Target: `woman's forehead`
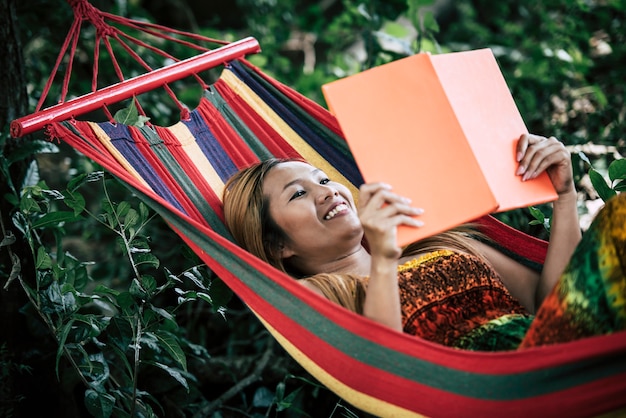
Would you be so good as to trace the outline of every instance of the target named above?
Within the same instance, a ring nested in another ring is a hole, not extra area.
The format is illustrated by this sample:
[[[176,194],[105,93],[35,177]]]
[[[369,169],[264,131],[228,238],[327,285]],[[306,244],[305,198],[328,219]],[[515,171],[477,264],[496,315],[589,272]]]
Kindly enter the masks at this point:
[[[286,162],[282,162],[273,167],[266,175],[263,184],[264,191],[269,191],[269,188],[273,189],[277,188],[284,189],[297,182],[301,179],[304,179],[321,170],[305,162],[295,161],[288,161]]]
[[[306,175],[320,170],[306,162],[296,161],[285,161],[287,162],[282,162],[273,167],[267,174],[266,178],[273,177],[278,177],[295,176]]]

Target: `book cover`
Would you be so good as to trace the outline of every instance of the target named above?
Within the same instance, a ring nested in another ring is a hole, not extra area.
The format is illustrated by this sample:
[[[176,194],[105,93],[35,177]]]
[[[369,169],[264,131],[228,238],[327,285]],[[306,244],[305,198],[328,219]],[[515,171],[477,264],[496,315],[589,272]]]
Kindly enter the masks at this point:
[[[518,139],[527,130],[491,50],[480,50],[435,55],[419,54],[389,63],[324,85],[322,90],[330,110],[337,119],[366,182],[382,181],[391,185],[396,193],[411,198],[414,206],[423,208],[425,212],[420,218],[425,224],[420,228],[401,227],[398,231],[399,244],[403,245],[454,227],[489,213],[544,203],[556,199],[556,194],[546,174],[525,183],[516,174],[515,147]]]

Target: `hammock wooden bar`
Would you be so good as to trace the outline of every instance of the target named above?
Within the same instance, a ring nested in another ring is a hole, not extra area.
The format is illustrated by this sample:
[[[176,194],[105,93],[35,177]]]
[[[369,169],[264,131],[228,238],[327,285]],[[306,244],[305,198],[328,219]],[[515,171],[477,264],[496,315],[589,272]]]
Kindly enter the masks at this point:
[[[260,52],[259,42],[251,36],[241,40],[201,54],[173,64],[135,77],[57,105],[45,109],[12,121],[10,128],[10,132],[13,137],[20,137],[40,130],[50,123],[71,119],[103,107],[161,87],[167,84],[247,55]]]

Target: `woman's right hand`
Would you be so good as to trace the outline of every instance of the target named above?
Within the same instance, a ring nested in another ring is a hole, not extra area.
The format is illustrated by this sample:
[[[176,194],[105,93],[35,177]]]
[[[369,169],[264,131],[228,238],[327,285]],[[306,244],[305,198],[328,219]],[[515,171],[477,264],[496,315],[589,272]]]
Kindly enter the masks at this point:
[[[370,183],[361,186],[360,191],[358,209],[359,216],[369,246],[371,257],[381,257],[396,260],[401,256],[402,249],[397,245],[397,226],[402,225],[417,227],[422,226],[422,222],[413,217],[419,215],[424,211],[410,205],[410,200],[391,192],[391,186],[384,183]]]

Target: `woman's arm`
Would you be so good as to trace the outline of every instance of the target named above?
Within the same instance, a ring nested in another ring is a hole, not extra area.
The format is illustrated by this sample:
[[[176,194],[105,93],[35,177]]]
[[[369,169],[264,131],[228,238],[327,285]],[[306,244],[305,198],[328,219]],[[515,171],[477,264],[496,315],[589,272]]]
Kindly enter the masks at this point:
[[[548,249],[540,279],[535,294],[536,307],[540,305],[548,293],[553,289],[564,270],[581,238],[577,209],[577,195],[573,179],[571,156],[562,143],[553,137],[548,138],[532,135],[523,135],[519,140],[517,149],[518,153],[517,158],[520,163],[518,173],[524,181],[534,178],[544,171],[546,171],[558,195],[558,199],[553,204],[553,215]]]
[[[397,266],[402,250],[397,244],[397,226],[406,225],[418,227],[422,225],[420,221],[416,220],[412,216],[421,214],[421,210],[411,207],[408,200],[391,192],[389,186],[379,183],[363,185],[360,190],[359,207],[359,215],[369,247],[371,258],[369,282],[363,308],[363,315],[397,330],[402,332],[401,304],[399,295]]]
[[[518,173],[524,181],[532,179],[546,171],[558,195],[558,199],[553,204],[553,215],[548,249],[541,274],[537,274],[512,259],[485,245],[478,245],[485,256],[492,264],[513,296],[517,298],[532,313],[539,307],[546,296],[554,287],[570,258],[581,237],[576,204],[577,198],[573,178],[570,154],[558,139],[525,134],[519,139],[517,147]]]

